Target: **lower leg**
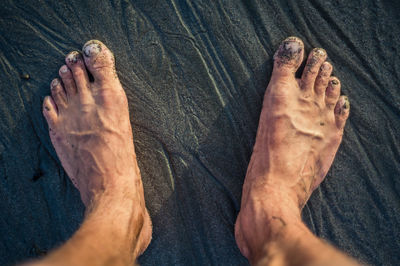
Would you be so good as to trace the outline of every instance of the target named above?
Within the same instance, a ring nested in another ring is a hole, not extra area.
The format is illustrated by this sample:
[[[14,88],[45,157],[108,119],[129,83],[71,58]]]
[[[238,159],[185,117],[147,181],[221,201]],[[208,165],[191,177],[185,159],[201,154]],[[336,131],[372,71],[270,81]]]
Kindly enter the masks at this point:
[[[242,254],[247,257],[252,264],[275,265],[356,265],[357,263],[346,255],[314,236],[301,221],[301,211],[313,191],[323,180],[332,163],[342,138],[344,125],[349,114],[349,103],[347,97],[340,95],[340,81],[331,75],[332,65],[326,61],[327,55],[323,49],[314,49],[308,59],[301,79],[296,79],[295,74],[303,59],[304,50],[303,43],[298,38],[290,37],[282,43],[275,55],[272,77],[265,94],[255,144],[243,187],[241,207],[235,226],[235,237]]]
[[[236,235],[237,241],[242,242],[241,249],[242,253],[248,258],[251,264],[258,265],[333,265],[358,265],[357,262],[327,243],[313,235],[302,221],[299,210],[294,201],[290,200],[291,196],[286,193],[276,192],[264,189],[271,196],[264,199],[269,202],[262,206],[256,200],[251,202],[246,202],[246,207],[241,212],[241,219],[238,219],[236,226],[242,228]]]
[[[140,243],[139,237],[144,231],[145,218],[141,210],[137,210],[136,199],[124,197],[116,198],[115,195],[104,195],[91,205],[91,211],[87,215],[83,223],[77,232],[64,245],[52,252],[42,260],[32,265],[132,265],[136,259],[137,255],[137,248]]]
[[[258,261],[260,265],[316,265],[333,266],[340,265],[344,266],[349,265],[358,265],[356,261],[353,260],[338,250],[314,236],[302,222],[295,225],[288,225],[287,228],[282,228],[280,232],[280,236],[266,244],[265,245],[263,254]]]

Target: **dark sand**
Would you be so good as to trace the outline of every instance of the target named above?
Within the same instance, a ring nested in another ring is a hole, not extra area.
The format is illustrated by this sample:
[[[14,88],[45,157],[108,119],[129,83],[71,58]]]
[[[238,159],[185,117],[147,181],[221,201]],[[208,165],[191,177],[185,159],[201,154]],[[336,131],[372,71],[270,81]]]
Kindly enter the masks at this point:
[[[118,72],[129,99],[136,148],[143,179],[147,203],[154,225],[153,241],[140,260],[141,265],[247,265],[236,246],[233,233],[236,216],[239,210],[242,185],[255,137],[263,95],[272,70],[272,57],[281,40],[294,34],[304,40],[308,52],[313,47],[325,47],[334,66],[334,73],[342,80],[343,92],[351,99],[351,114],[345,130],[344,140],[326,180],[315,192],[304,211],[304,218],[313,232],[359,259],[373,265],[399,265],[400,259],[400,31],[399,4],[392,4],[388,1],[325,1],[321,0],[299,1],[180,1],[12,1],[2,0],[0,7],[0,265],[7,265],[40,255],[67,240],[82,221],[84,208],[78,194],[59,163],[48,136],[46,123],[41,114],[42,98],[49,93],[49,83],[56,76],[66,53],[79,48],[89,39],[100,39],[115,52]]]

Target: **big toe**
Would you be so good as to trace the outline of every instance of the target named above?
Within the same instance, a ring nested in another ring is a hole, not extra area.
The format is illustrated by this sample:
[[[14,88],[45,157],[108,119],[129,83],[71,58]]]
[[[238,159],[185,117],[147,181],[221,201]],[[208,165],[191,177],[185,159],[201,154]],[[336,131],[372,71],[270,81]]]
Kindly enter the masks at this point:
[[[97,40],[91,40],[84,44],[83,49],[83,53],[86,66],[94,78],[94,82],[100,82],[100,83],[114,79],[117,79],[115,68],[115,63],[114,56],[110,50],[101,42]]]
[[[301,39],[294,37],[289,37],[283,41],[276,52],[274,56],[274,64],[273,73],[272,77],[282,76],[290,76],[294,77],[295,73],[301,64],[303,60],[304,52],[304,45]]]

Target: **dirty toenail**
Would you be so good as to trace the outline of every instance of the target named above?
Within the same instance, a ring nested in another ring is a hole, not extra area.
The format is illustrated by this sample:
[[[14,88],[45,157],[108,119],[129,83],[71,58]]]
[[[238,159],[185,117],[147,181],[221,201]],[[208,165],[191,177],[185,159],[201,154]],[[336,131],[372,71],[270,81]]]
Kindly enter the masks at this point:
[[[347,96],[345,98],[344,96],[344,101],[345,101],[343,105],[343,109],[349,109],[350,105],[350,102]]]
[[[54,79],[51,84],[51,88],[53,88],[59,84],[59,80],[58,79]]]
[[[313,56],[318,57],[318,58],[323,57],[326,53],[326,51],[324,49],[320,48],[315,48],[313,52]]]
[[[326,71],[328,71],[331,67],[329,63],[323,63],[321,66],[321,70]]]
[[[85,56],[88,57],[94,56],[101,52],[102,48],[101,49],[101,44],[97,42],[93,41],[89,41],[88,43],[84,45],[83,51]]]
[[[279,58],[282,64],[285,64],[293,60],[293,59],[297,59],[298,60],[302,51],[302,47],[301,43],[298,38],[294,37],[288,37],[288,38],[284,40],[278,49],[274,56],[274,59]]]
[[[80,60],[82,59],[81,54],[78,52],[74,51],[67,55],[67,58],[66,58],[69,63],[74,64]]]
[[[50,108],[48,106],[44,106],[44,107],[46,111],[50,111]]]
[[[65,74],[66,73],[68,72],[68,67],[64,65],[64,66],[61,67],[60,72]]]
[[[335,86],[339,84],[338,80],[335,79],[331,81],[332,85],[336,85]]]
[[[335,109],[335,113],[339,114],[337,115],[342,115],[346,113],[350,108],[350,102],[347,96],[341,96],[339,99],[339,100]]]

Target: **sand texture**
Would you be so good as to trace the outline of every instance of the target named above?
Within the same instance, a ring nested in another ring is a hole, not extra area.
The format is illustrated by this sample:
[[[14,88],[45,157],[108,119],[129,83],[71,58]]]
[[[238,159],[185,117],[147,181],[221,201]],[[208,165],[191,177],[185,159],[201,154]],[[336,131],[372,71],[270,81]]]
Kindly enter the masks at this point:
[[[68,52],[82,47],[88,39],[101,39],[115,54],[118,73],[128,96],[135,143],[144,184],[146,201],[154,226],[152,243],[139,261],[143,265],[248,265],[247,260],[240,254],[234,239],[234,223],[240,206],[241,190],[255,137],[264,92],[272,70],[272,57],[281,40],[292,35],[303,38],[308,53],[313,47],[324,47],[334,68],[334,74],[340,78],[344,94],[350,96],[351,114],[345,130],[344,140],[325,182],[315,191],[304,211],[304,219],[313,232],[359,259],[372,265],[399,265],[400,259],[400,18],[400,2],[376,0],[359,1],[317,0],[282,1],[236,0],[185,0],[158,1],[148,0],[83,1],[79,0],[45,1],[18,1],[2,0],[0,4],[0,265],[9,265],[25,259],[39,256],[69,238],[82,222],[84,207],[76,190],[65,173],[50,142],[45,121],[41,113],[41,103]]]

